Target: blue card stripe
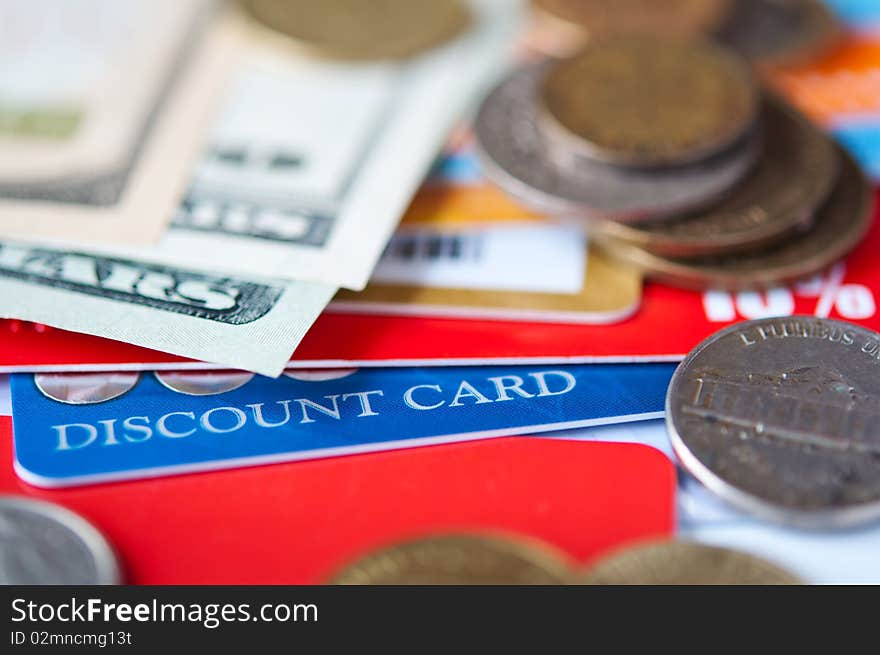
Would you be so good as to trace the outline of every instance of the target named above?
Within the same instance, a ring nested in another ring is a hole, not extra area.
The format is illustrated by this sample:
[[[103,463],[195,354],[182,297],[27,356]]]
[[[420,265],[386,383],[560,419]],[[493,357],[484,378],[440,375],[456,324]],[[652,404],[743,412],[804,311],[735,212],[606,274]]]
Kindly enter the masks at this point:
[[[113,399],[94,404],[69,405],[43,395],[31,374],[16,374],[11,379],[16,469],[24,480],[39,486],[63,486],[288,461],[471,439],[524,434],[661,417],[673,364],[596,365],[362,369],[340,379],[307,381],[285,377],[275,380],[257,376],[235,390],[213,395],[187,395],[163,386],[153,374],[144,374],[132,389]]]

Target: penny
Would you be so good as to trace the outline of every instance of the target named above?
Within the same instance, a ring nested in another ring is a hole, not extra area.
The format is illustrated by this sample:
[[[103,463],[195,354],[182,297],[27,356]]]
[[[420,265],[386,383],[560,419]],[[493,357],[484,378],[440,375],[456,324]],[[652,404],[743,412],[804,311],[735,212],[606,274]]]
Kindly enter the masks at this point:
[[[842,30],[837,20],[824,3],[818,0],[738,0],[728,22],[719,33],[720,39],[763,66],[771,68],[808,62],[832,48],[841,38]]]
[[[760,558],[734,550],[682,541],[672,541],[644,544],[625,549],[601,560],[588,571],[582,583],[593,585],[797,585],[802,583],[797,577],[785,570]]]
[[[648,170],[615,167],[599,162],[578,161],[577,165],[565,166],[549,155],[545,137],[536,123],[536,92],[548,64],[539,64],[520,69],[501,82],[485,99],[478,112],[474,125],[477,150],[486,173],[496,184],[526,206],[543,213],[584,218],[608,218],[624,221],[645,221],[707,206],[714,202],[747,174],[758,152],[760,140],[757,134],[749,134],[729,150],[696,164]]]
[[[470,535],[443,535],[406,542],[368,555],[347,567],[332,578],[331,584],[414,585],[446,584],[451,585],[541,584],[560,584],[568,581],[570,569],[565,557],[548,546],[526,540]]]
[[[120,583],[120,568],[111,547],[97,530],[83,518],[58,505],[12,496],[0,496],[0,584],[29,585],[99,585]]]
[[[754,128],[759,106],[757,86],[749,67],[739,56],[718,45],[700,41],[641,36],[601,40],[590,44],[577,55],[552,65],[544,78],[539,94],[541,126],[561,148],[583,157],[620,165],[651,166],[691,163],[725,150]]]
[[[753,170],[717,204],[707,210],[672,219],[640,225],[630,225],[612,221],[597,221],[591,234],[600,240],[608,238],[632,244],[653,253],[673,257],[691,257],[744,251],[773,243],[797,230],[812,226],[814,212],[827,198],[837,177],[838,159],[833,144],[827,136],[782,101],[767,97],[763,113],[763,141],[762,152]]]
[[[840,175],[830,197],[817,213],[813,227],[808,231],[788,237],[782,244],[749,253],[691,259],[679,259],[661,256],[631,244],[606,240],[597,243],[611,256],[638,268],[651,278],[673,285],[697,289],[711,288],[735,290],[765,288],[788,282],[793,282],[822,271],[854,248],[861,240],[868,228],[873,210],[873,192],[870,184],[859,167],[843,149],[836,146],[840,163]]]
[[[464,31],[471,19],[468,7],[459,0],[345,0],[240,0],[243,7],[257,22],[293,40],[314,53],[331,58],[361,60],[396,59],[409,57],[438,46],[454,38]]]
[[[735,506],[770,520],[806,527],[835,527],[855,524],[880,517],[880,334],[852,324],[809,316],[753,320],[732,326],[706,339],[693,350],[675,372],[667,393],[666,418],[673,449],[685,468],[707,488]]]
[[[730,11],[732,0],[615,0],[611,3],[607,0],[532,0],[532,6],[542,16],[548,16],[583,33],[584,37],[593,37],[635,32],[653,34],[691,35],[712,32],[721,25]]]

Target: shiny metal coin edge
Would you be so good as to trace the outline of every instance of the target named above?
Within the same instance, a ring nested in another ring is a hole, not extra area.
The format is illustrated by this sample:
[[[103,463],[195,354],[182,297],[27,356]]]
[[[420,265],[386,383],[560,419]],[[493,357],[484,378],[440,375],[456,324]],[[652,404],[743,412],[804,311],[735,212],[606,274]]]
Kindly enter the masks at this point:
[[[850,222],[846,238],[835,244],[832,257],[824,259],[822,263],[801,260],[797,263],[771,269],[756,268],[751,275],[739,275],[730,271],[719,271],[710,266],[700,269],[697,261],[668,259],[629,243],[623,243],[608,239],[597,239],[596,242],[611,259],[633,266],[643,272],[646,277],[673,286],[697,290],[713,289],[734,291],[764,289],[800,280],[824,270],[851,252],[859,244],[870,227],[875,208],[873,187],[854,159],[837,145],[840,156],[846,160],[857,170],[862,209]],[[806,238],[812,229],[818,229],[814,227],[798,235]],[[837,192],[832,190],[831,197]]]
[[[475,151],[481,166],[488,178],[503,191],[520,203],[538,212],[552,215],[574,217],[589,221],[596,219],[635,223],[668,217],[684,211],[697,211],[709,207],[747,175],[760,153],[760,139],[757,133],[748,134],[745,139],[729,150],[710,158],[708,162],[725,162],[725,166],[718,166],[714,172],[718,178],[724,178],[723,183],[717,181],[710,185],[716,188],[702,197],[695,196],[659,207],[648,206],[612,209],[603,209],[538,188],[507,170],[486,148],[480,134],[480,125],[494,122],[485,120],[485,114],[492,106],[493,101],[500,105],[495,96],[505,85],[527,76],[539,76],[547,63],[520,68],[503,78],[485,97],[478,110],[474,121]],[[611,175],[632,176],[633,171],[593,161],[595,169]],[[545,154],[541,160],[555,173],[564,174],[557,163]],[[704,163],[700,166],[674,167],[683,173],[705,167]],[[581,179],[589,179],[588,174]],[[636,183],[629,179],[628,184]]]
[[[176,393],[186,395],[199,397],[217,395],[238,389],[246,385],[255,377],[255,373],[241,372],[238,374],[244,379],[236,382],[229,387],[214,391],[199,393],[194,393],[174,386],[168,378],[173,375],[191,375],[195,376],[202,375],[207,376],[217,372],[179,371],[154,371],[153,376],[162,386]]]
[[[814,214],[828,198],[836,183],[840,165],[832,139],[809,123],[806,118],[777,105],[776,101],[770,99],[771,110],[786,114],[791,121],[799,125],[794,129],[813,131],[816,138],[817,152],[812,153],[808,150],[804,153],[805,168],[820,169],[823,163],[819,161],[810,161],[810,154],[817,160],[830,156],[831,173],[827,180],[809,190],[807,201],[809,207],[789,208],[784,220],[775,220],[752,231],[743,230],[734,234],[722,233],[721,239],[690,235],[682,236],[642,229],[640,225],[600,220],[595,221],[594,235],[597,240],[610,242],[612,246],[616,243],[624,243],[658,256],[684,259],[748,251],[754,248],[765,248],[789,236],[812,226]],[[699,212],[693,212],[686,220],[700,221]],[[717,211],[716,207],[708,207],[705,212],[711,214]],[[762,150],[760,158],[772,156]],[[738,185],[729,192],[734,195],[738,189]],[[819,147],[819,138],[825,143]]]
[[[4,505],[40,515],[60,524],[80,538],[94,558],[98,579],[94,584],[103,585],[119,585],[122,580],[122,569],[116,552],[101,531],[84,517],[62,506],[50,502],[3,493],[0,497],[0,508]]]
[[[142,373],[138,371],[118,371],[120,372],[102,373],[83,372],[81,373],[60,373],[56,372],[44,373],[35,373],[33,376],[33,382],[38,391],[44,396],[49,399],[64,404],[77,406],[98,404],[119,398],[126,394],[138,385],[142,377]],[[131,385],[119,392],[107,397],[94,401],[73,401],[60,398],[48,392],[41,383],[40,381],[43,376],[51,376],[53,375],[86,376],[117,375],[131,375],[134,379]]]
[[[700,461],[690,450],[674,424],[671,401],[673,389],[686,366],[707,348],[722,338],[743,329],[743,325],[750,325],[779,319],[779,317],[738,322],[714,333],[699,343],[676,368],[668,386],[664,407],[666,429],[674,452],[686,471],[717,497],[735,508],[768,521],[794,527],[813,530],[849,528],[880,520],[880,500],[833,510],[798,510],[785,507],[763,499],[729,483]],[[818,321],[842,324],[850,328],[853,324],[807,315],[794,315],[786,318]],[[868,330],[859,326],[854,326],[862,330]]]

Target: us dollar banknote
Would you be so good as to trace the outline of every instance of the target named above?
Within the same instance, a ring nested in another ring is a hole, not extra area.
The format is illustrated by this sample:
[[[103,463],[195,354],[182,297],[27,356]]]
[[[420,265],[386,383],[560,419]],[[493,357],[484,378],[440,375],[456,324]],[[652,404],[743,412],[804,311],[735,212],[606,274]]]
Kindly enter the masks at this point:
[[[32,321],[59,328],[108,338],[225,366],[275,376],[282,372],[296,346],[336,291],[335,287],[318,283],[264,280],[207,273],[113,257],[0,243],[0,317]]]
[[[521,3],[505,0],[469,0],[474,18],[471,29],[449,44],[417,58],[400,63],[350,64],[312,59],[251,34],[246,55],[199,166],[163,240],[147,248],[100,247],[104,253],[205,270],[223,269],[236,274],[314,280],[358,290],[363,288],[386,243],[454,123],[508,61],[510,43],[521,22]]]
[[[187,185],[221,92],[230,75],[242,35],[235,22],[214,0],[83,0],[6,0],[0,4],[0,236],[7,238],[47,238],[132,243],[154,243],[161,234]]]

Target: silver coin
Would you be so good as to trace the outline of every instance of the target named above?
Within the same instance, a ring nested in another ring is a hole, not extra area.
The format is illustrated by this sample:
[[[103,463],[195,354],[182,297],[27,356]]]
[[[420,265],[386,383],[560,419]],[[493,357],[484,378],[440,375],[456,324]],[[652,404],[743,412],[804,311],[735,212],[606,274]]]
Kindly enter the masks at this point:
[[[732,504],[767,519],[803,527],[841,527],[880,518],[880,334],[848,323],[805,316],[747,321],[722,330],[698,345],[676,370],[667,393],[666,420],[674,450],[685,468],[709,489]]]
[[[498,185],[525,205],[544,213],[585,218],[600,218],[631,222],[645,221],[709,206],[746,175],[760,152],[760,134],[753,132],[725,152],[695,164],[648,170],[619,167],[580,159],[564,166],[551,151],[546,136],[542,134],[538,122],[537,91],[548,64],[539,64],[520,69],[500,83],[486,98],[480,108],[474,126],[478,153],[488,176]]]
[[[161,384],[172,391],[188,395],[200,396],[221,394],[240,388],[254,378],[254,374],[241,371],[192,371],[186,372],[166,371],[157,371],[153,374]]]
[[[124,394],[135,386],[140,378],[140,374],[136,372],[118,372],[114,373],[39,373],[34,376],[34,382],[40,392],[49,398],[67,404],[95,404],[116,398]]]
[[[42,585],[47,584],[72,585],[94,585],[119,584],[121,580],[120,567],[111,547],[97,529],[79,515],[57,505],[13,496],[0,496],[0,584]]]
[[[325,369],[289,369],[284,372],[284,376],[301,381],[317,382],[341,379],[352,375],[358,371],[358,368],[329,368]]]

